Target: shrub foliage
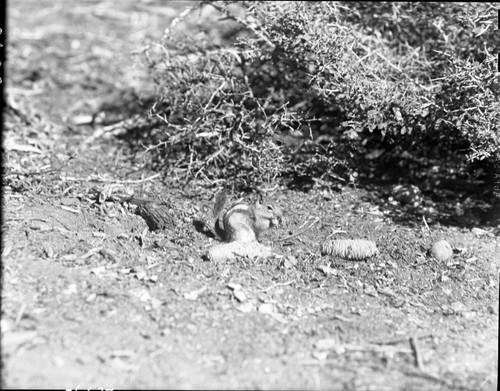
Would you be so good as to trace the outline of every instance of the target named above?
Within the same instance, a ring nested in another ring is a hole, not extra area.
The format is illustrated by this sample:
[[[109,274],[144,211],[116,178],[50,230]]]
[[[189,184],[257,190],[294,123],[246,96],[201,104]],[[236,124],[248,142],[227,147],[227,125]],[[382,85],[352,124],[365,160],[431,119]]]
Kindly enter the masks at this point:
[[[496,71],[496,52],[500,46],[500,34],[495,33],[497,9],[489,3],[303,2],[242,2],[216,1],[195,3],[172,22],[161,41],[147,44],[143,57],[151,68],[159,89],[159,97],[150,114],[158,156],[170,171],[187,177],[238,178],[247,182],[271,181],[278,176],[296,173],[323,179],[348,175],[373,144],[413,149],[423,156],[434,153],[440,156],[459,152],[471,162],[480,160],[493,161],[500,158],[500,88]]]

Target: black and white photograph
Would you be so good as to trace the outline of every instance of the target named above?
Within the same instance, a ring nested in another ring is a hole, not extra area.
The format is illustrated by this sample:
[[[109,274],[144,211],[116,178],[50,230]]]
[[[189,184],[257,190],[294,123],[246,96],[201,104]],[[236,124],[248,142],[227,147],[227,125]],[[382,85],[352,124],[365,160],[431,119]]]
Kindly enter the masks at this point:
[[[0,18],[0,73],[2,92],[1,389],[87,390],[154,389],[389,391],[493,391],[498,389],[500,231],[500,7],[497,2],[451,2],[76,0],[5,0]]]

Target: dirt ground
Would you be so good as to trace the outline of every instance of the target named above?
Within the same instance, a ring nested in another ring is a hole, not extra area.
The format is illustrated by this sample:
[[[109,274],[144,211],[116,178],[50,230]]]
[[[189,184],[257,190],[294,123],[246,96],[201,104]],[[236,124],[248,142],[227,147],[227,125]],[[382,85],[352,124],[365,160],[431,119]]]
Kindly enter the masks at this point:
[[[128,1],[39,1],[20,0],[8,2],[9,33],[6,90],[12,107],[4,113],[3,155],[4,159],[2,245],[2,388],[192,388],[374,390],[494,390],[497,386],[498,352],[498,280],[500,240],[489,227],[441,226],[436,219],[416,220],[401,218],[403,212],[385,201],[384,189],[345,189],[339,193],[317,188],[306,194],[277,186],[272,194],[285,209],[285,223],[263,239],[278,255],[268,259],[240,259],[224,262],[208,262],[201,257],[216,241],[196,229],[195,222],[206,214],[213,202],[213,188],[194,181],[180,190],[147,168],[148,154],[132,152],[124,141],[103,136],[92,137],[98,129],[141,112],[156,88],[134,53],[140,52],[145,39],[159,39],[168,22],[186,5],[180,2]],[[164,230],[151,232],[134,205],[123,202],[99,202],[98,198],[117,189],[147,198],[168,200],[171,220]],[[321,255],[320,244],[335,238],[368,238],[376,242],[381,254],[360,263]],[[449,241],[455,251],[451,260],[439,262],[426,255],[433,241],[442,237]],[[292,239],[279,241],[315,219],[310,229]]]

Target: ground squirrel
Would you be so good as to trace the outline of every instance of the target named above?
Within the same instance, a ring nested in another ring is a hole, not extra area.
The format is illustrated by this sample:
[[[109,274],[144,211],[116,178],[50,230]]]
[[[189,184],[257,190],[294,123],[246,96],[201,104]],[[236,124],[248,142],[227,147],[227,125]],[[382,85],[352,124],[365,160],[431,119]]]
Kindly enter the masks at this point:
[[[220,238],[226,242],[240,241],[247,242],[258,240],[261,234],[269,229],[278,225],[282,217],[282,211],[280,207],[273,202],[269,200],[264,201],[262,198],[253,205],[242,202],[235,202],[226,207],[228,203],[228,196],[227,191],[223,190],[217,194],[213,210],[213,215],[215,219],[215,231]]]

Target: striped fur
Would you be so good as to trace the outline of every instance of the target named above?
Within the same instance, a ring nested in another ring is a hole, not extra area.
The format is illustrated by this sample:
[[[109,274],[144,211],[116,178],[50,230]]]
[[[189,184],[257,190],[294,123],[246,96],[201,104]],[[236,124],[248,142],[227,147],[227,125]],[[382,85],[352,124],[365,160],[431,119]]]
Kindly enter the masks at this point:
[[[279,224],[282,213],[279,207],[271,203],[250,205],[243,202],[235,202],[225,209],[225,203],[228,197],[222,192],[217,195],[214,210],[214,216],[216,216],[215,226],[215,230],[218,235],[223,241],[230,242],[236,241],[249,242],[256,241],[262,233]]]

